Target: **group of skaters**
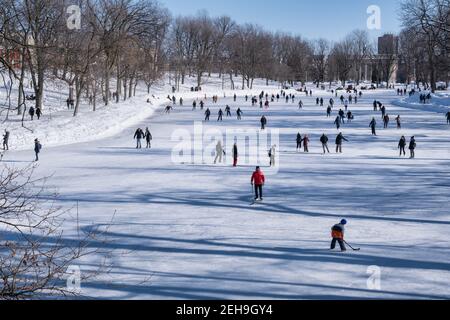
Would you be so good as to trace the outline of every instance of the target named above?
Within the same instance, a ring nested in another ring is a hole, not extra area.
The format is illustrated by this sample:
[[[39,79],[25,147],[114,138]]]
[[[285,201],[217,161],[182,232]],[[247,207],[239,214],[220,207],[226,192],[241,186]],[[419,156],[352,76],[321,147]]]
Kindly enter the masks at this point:
[[[136,140],[136,149],[142,149],[142,145],[141,140],[143,140],[144,139],[146,143],[146,148],[148,149],[152,148],[151,143],[153,139],[152,135],[148,127],[147,127],[145,131],[145,132],[140,128],[137,129],[134,135],[134,139]]]
[[[305,153],[309,153],[309,147],[310,139],[308,135],[304,135],[302,138],[301,132],[297,134],[296,143],[296,149],[298,153],[301,150],[303,145],[303,150]],[[339,133],[336,137],[335,141],[336,147],[336,153],[342,153],[342,146],[344,141],[348,141],[348,139],[341,133]],[[330,151],[328,145],[329,140],[328,136],[324,133],[320,138],[319,140],[322,146],[323,152],[323,154],[330,153]]]

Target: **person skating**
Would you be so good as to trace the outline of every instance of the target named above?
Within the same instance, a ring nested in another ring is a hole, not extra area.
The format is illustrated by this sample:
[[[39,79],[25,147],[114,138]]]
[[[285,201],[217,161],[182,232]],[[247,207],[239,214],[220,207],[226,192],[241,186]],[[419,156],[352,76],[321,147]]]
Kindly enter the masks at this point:
[[[383,120],[386,114],[386,108],[384,105],[381,107],[382,118]]]
[[[396,120],[397,128],[397,129],[401,129],[401,119],[400,115],[398,115],[395,120]]]
[[[329,138],[324,134],[323,134],[320,139],[320,141],[322,144],[324,154],[326,154],[326,152],[330,153],[328,146],[328,144]]]
[[[140,128],[138,128],[135,133],[134,138],[137,142],[136,149],[140,149],[142,148],[141,143],[141,139],[143,139],[145,135],[142,129]]]
[[[233,98],[234,100],[234,101],[235,103],[237,99],[237,95],[235,93]]]
[[[324,99],[322,98],[320,98],[320,106],[323,106],[324,102]]]
[[[298,104],[299,109],[303,109],[303,103],[301,99]]]
[[[29,114],[31,118],[31,120],[33,120],[35,112],[35,109],[32,107],[30,107],[29,112]]]
[[[300,150],[301,150],[302,146],[303,139],[300,133],[297,134],[296,142],[297,146],[296,148],[297,152]]]
[[[204,103],[202,99],[200,102],[200,110],[203,110],[204,108]]]
[[[334,123],[336,126],[337,130],[339,130],[341,126],[341,120],[340,116],[337,116],[334,122]]]
[[[144,135],[146,142],[146,148],[151,148],[151,142],[153,138],[152,137],[151,132],[150,132],[148,127],[147,126],[145,133],[145,137]]]
[[[270,165],[272,167],[274,167],[276,164],[275,160],[276,158],[276,145],[273,145],[269,151]]]
[[[193,106],[192,110],[196,110],[197,104],[197,103],[194,99],[192,106]]]
[[[369,125],[369,126],[371,129],[372,135],[376,135],[374,136],[378,135],[376,133],[376,123],[377,125],[375,118],[372,118],[372,120]]]
[[[308,136],[309,135],[305,135],[303,139],[303,143],[304,151],[305,153],[309,153],[309,144],[310,140]]]
[[[239,107],[236,112],[237,116],[237,120],[241,120],[242,118],[243,113],[241,109]]]
[[[6,130],[5,131],[5,132],[3,136],[3,149],[4,151],[9,150],[9,142],[10,132]]]
[[[447,124],[450,124],[450,111],[448,112],[447,112],[446,116],[447,120]]]
[[[320,102],[320,99],[318,98],[316,98],[316,105],[318,106]]]
[[[211,112],[209,108],[207,108],[207,110],[205,112],[205,121],[210,121],[210,118]]]
[[[37,107],[36,110],[36,112],[35,112],[38,119],[39,120],[42,114],[41,108],[39,107]]]
[[[179,100],[179,105],[182,106],[183,106],[183,99],[181,96]]]
[[[42,148],[42,146],[37,138],[34,140],[34,144],[35,160],[36,162],[39,161],[39,154]]]
[[[233,162],[233,167],[237,167],[238,159],[238,150],[237,143],[234,143],[232,152]]]
[[[330,117],[331,117],[332,108],[333,107],[329,106],[327,108],[327,118]]]
[[[389,115],[387,113],[383,118],[384,127],[385,129],[389,127],[388,126],[390,121]]]
[[[339,116],[341,120],[342,124],[345,124],[345,114],[343,110],[341,108],[339,111]]]
[[[336,153],[342,153],[342,147],[343,141],[349,141],[343,136],[342,132],[341,134],[340,132],[336,138]]]
[[[222,164],[222,160],[224,152],[222,144],[223,143],[219,140],[216,146],[216,156],[214,162],[215,165],[217,162],[218,159],[220,164],[221,162]]]
[[[265,128],[267,124],[267,118],[264,116],[263,115],[260,121],[261,123],[261,130],[265,130]]]
[[[340,223],[333,226],[331,230],[331,235],[332,239],[330,247],[330,250],[334,250],[336,246],[336,243],[339,243],[340,248],[342,252],[346,252],[346,249],[344,241],[345,225],[347,225],[347,221],[343,218]]]
[[[347,114],[347,122],[350,123],[354,118],[354,117],[351,111],[348,111]]]
[[[406,139],[403,135],[400,140],[398,146],[399,151],[400,149],[400,157],[401,157],[403,153],[403,156],[406,156],[406,152],[405,150],[407,142],[406,143]]]
[[[263,199],[263,187],[265,183],[265,177],[259,166],[257,166],[255,171],[252,175],[251,180],[251,185],[254,186],[255,196],[255,201],[262,201]]]
[[[417,144],[416,146],[416,141],[414,135],[413,138],[412,136],[409,144],[410,156],[411,159],[415,158],[415,151]]]
[[[223,121],[223,112],[221,108],[218,113],[218,117],[217,121],[220,122],[218,121]]]
[[[226,117],[231,117],[231,109],[227,104],[225,109],[226,113]]]

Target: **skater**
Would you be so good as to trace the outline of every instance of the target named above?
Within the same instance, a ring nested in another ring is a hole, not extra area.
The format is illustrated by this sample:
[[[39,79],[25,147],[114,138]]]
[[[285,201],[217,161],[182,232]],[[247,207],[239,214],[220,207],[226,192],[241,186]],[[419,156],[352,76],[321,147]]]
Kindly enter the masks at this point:
[[[324,99],[322,98],[320,98],[320,106],[324,107],[323,106],[324,102]]]
[[[239,107],[236,112],[237,114],[237,120],[241,120],[242,119],[242,115],[243,113],[241,109]]]
[[[275,167],[276,163],[275,164],[276,150],[276,145],[273,145],[269,151],[270,164],[271,167]]]
[[[305,135],[303,139],[304,152],[307,153],[309,153],[309,143],[310,139],[309,139],[308,135]]]
[[[223,121],[223,112],[221,108],[218,113],[218,117],[217,122],[222,121]]]
[[[401,129],[401,119],[400,115],[398,115],[395,120],[396,120],[397,128],[397,129]]]
[[[233,167],[237,167],[238,159],[238,150],[237,143],[234,143],[232,155],[233,157]]]
[[[414,159],[415,157],[416,141],[414,136],[412,136],[410,142],[409,146],[410,154],[410,159]]]
[[[170,114],[171,111],[173,107],[169,105],[167,107],[166,105],[165,112],[166,114]]]
[[[407,144],[406,139],[403,135],[400,140],[398,145],[398,149],[400,149],[400,157],[401,157],[403,153],[403,156],[406,156],[406,150],[405,152],[406,142]]]
[[[369,126],[371,129],[372,135],[376,136],[377,135],[376,132],[376,121],[374,117],[373,117],[371,122],[370,122]]]
[[[347,122],[350,123],[354,118],[354,117],[351,111],[348,111],[347,114],[347,120],[348,118]]]
[[[446,116],[447,120],[447,124],[450,124],[450,111],[448,112],[447,112]]]
[[[3,149],[4,151],[9,150],[9,140],[10,132],[6,130],[5,129],[5,134],[3,136]]]
[[[235,103],[237,99],[237,95],[235,93],[233,98],[234,100],[234,101]]]
[[[382,118],[383,120],[386,114],[386,107],[383,105],[381,108],[382,116]]]
[[[254,186],[255,194],[255,201],[263,201],[263,192],[262,194],[263,187],[265,183],[265,177],[259,166],[257,168],[256,166],[256,171],[252,174],[251,181],[251,185]]]
[[[262,116],[261,121],[260,119],[261,125],[261,130],[265,130],[265,128],[267,124],[267,120],[265,116]]]
[[[342,153],[342,147],[343,141],[349,141],[342,135],[344,134],[340,133],[339,134],[336,138],[336,153]]]
[[[38,119],[39,120],[42,114],[41,108],[39,107],[37,107],[36,110],[36,115]]]
[[[34,145],[35,157],[36,155],[35,160],[36,162],[39,161],[39,157],[38,156],[42,148],[42,146],[37,138],[34,141]]]
[[[138,128],[135,133],[134,137],[137,141],[136,149],[140,149],[142,148],[141,143],[141,139],[144,138],[145,135],[141,128]]]
[[[326,154],[326,152],[330,153],[328,146],[328,141],[329,141],[328,137],[324,134],[323,134],[320,139],[320,141],[322,144],[324,154]]]
[[[299,149],[300,151],[302,147],[302,143],[303,139],[300,133],[298,133],[297,136],[296,141],[297,145],[296,149],[298,153]]]
[[[147,126],[145,133],[146,144],[146,148],[151,148],[151,143],[152,139],[153,139],[148,127]]]
[[[330,248],[332,250],[334,250],[336,246],[336,242],[338,242],[340,247],[341,251],[345,253],[346,249],[344,241],[345,226],[347,222],[344,218],[340,223],[333,226],[331,230],[332,232],[331,234],[332,240]]]
[[[227,104],[225,109],[226,113],[226,117],[231,117],[231,109]]]
[[[386,114],[383,119],[384,124],[384,128],[387,129],[390,121],[389,115],[387,114]]]
[[[331,115],[332,110],[331,106],[328,106],[327,109],[327,118],[332,116]]]
[[[303,109],[303,104],[302,100],[300,100],[298,105],[299,107],[299,109]]]
[[[341,108],[339,111],[339,116],[341,120],[342,124],[345,124],[345,114],[343,110]]]
[[[205,112],[205,121],[210,121],[210,118],[211,112],[209,108],[207,108],[207,110]]]
[[[197,103],[194,99],[192,106],[193,104],[193,109],[191,110],[196,110],[197,104]]]
[[[181,96],[179,100],[179,105],[182,106],[183,106],[183,99]]]
[[[222,159],[224,154],[223,145],[222,147],[222,142],[219,140],[216,146],[216,156],[214,162],[215,165],[217,162],[218,159],[220,164],[221,162],[222,164]]]
[[[334,123],[336,126],[337,130],[339,130],[341,126],[341,120],[340,116],[337,116],[334,122]]]
[[[30,107],[29,112],[30,118],[31,116],[31,120],[32,122],[34,117],[35,111],[36,110],[32,107]]]

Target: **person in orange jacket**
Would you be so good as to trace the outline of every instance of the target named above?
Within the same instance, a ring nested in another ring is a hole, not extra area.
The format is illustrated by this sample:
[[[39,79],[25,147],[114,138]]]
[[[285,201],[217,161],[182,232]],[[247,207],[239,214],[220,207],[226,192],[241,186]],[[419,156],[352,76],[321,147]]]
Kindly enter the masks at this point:
[[[259,166],[257,168],[256,166],[256,171],[252,174],[251,181],[252,186],[254,186],[255,194],[255,200],[263,201],[262,189],[265,183],[265,177]]]
[[[342,252],[346,252],[346,249],[344,241],[345,225],[347,224],[347,222],[344,218],[340,223],[333,226],[331,230],[331,234],[332,240],[330,250],[334,250],[336,246],[336,242],[338,242]]]

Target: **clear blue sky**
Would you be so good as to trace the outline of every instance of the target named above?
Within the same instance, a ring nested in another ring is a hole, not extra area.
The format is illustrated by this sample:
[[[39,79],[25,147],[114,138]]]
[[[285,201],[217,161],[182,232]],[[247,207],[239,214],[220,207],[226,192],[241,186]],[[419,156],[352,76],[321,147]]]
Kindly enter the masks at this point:
[[[322,37],[331,40],[338,40],[354,29],[366,29],[366,23],[368,16],[366,12],[369,5],[378,5],[381,10],[381,30],[368,30],[371,37],[375,38],[384,33],[398,33],[400,26],[398,19],[399,0],[158,0],[162,5],[169,9],[174,16],[183,15],[194,15],[205,9],[211,16],[228,15],[239,23],[256,23],[271,31],[282,31],[294,34],[299,34],[306,38],[311,39]]]

